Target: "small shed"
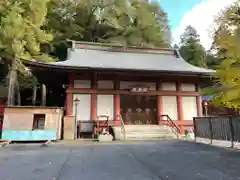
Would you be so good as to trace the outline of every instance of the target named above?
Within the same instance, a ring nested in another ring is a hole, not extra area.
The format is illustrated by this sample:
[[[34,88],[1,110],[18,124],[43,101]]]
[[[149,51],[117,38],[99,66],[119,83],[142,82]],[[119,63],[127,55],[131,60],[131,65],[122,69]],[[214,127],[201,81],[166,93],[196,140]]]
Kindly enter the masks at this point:
[[[7,107],[5,108],[3,124],[2,135],[2,140],[9,141],[38,141],[57,140],[61,138],[62,119],[63,115],[63,109],[56,107],[31,107],[27,106],[25,107],[19,106],[14,107]]]

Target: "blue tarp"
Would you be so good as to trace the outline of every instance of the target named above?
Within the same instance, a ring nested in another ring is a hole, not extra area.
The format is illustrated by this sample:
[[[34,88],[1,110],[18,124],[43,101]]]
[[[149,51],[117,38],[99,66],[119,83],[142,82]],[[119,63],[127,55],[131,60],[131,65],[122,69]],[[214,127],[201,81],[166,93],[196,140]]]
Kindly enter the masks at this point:
[[[57,131],[55,130],[3,130],[2,133],[2,140],[11,141],[38,141],[57,140]]]

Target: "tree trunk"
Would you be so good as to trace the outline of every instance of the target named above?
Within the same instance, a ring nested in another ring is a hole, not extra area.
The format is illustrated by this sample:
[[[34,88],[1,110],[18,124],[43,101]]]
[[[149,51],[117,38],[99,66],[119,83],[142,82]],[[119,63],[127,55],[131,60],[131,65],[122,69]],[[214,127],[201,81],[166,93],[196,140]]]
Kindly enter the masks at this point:
[[[32,101],[32,105],[35,106],[36,106],[36,102],[37,92],[37,85],[34,85],[33,90]]]
[[[42,95],[41,102],[41,106],[46,106],[46,87],[43,83],[42,86]]]
[[[21,99],[20,86],[18,80],[16,84],[17,98],[17,105],[21,106]]]
[[[15,102],[15,90],[17,77],[17,73],[16,60],[14,59],[13,58],[12,63],[10,70],[9,78],[8,93],[8,103],[7,101],[8,106],[14,106]]]

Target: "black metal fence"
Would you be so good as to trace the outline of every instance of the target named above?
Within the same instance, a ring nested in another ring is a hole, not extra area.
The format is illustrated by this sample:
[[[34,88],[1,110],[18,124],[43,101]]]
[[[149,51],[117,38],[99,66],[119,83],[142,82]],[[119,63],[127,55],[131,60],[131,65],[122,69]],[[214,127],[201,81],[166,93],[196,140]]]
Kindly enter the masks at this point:
[[[233,147],[234,146],[234,142],[240,142],[240,116],[217,116],[215,117],[198,117],[194,118],[194,128],[195,138],[203,138],[210,139],[212,144],[212,140],[220,140],[231,141],[231,146]]]

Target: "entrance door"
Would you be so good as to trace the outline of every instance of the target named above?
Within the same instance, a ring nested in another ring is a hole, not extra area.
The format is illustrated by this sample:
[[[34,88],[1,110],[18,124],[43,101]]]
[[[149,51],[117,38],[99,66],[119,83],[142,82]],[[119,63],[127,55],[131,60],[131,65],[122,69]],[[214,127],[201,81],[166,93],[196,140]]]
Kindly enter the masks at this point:
[[[123,120],[125,124],[140,124],[138,125],[145,124],[157,124],[157,100],[156,96],[138,95],[121,95],[120,97],[120,101],[121,113]]]

